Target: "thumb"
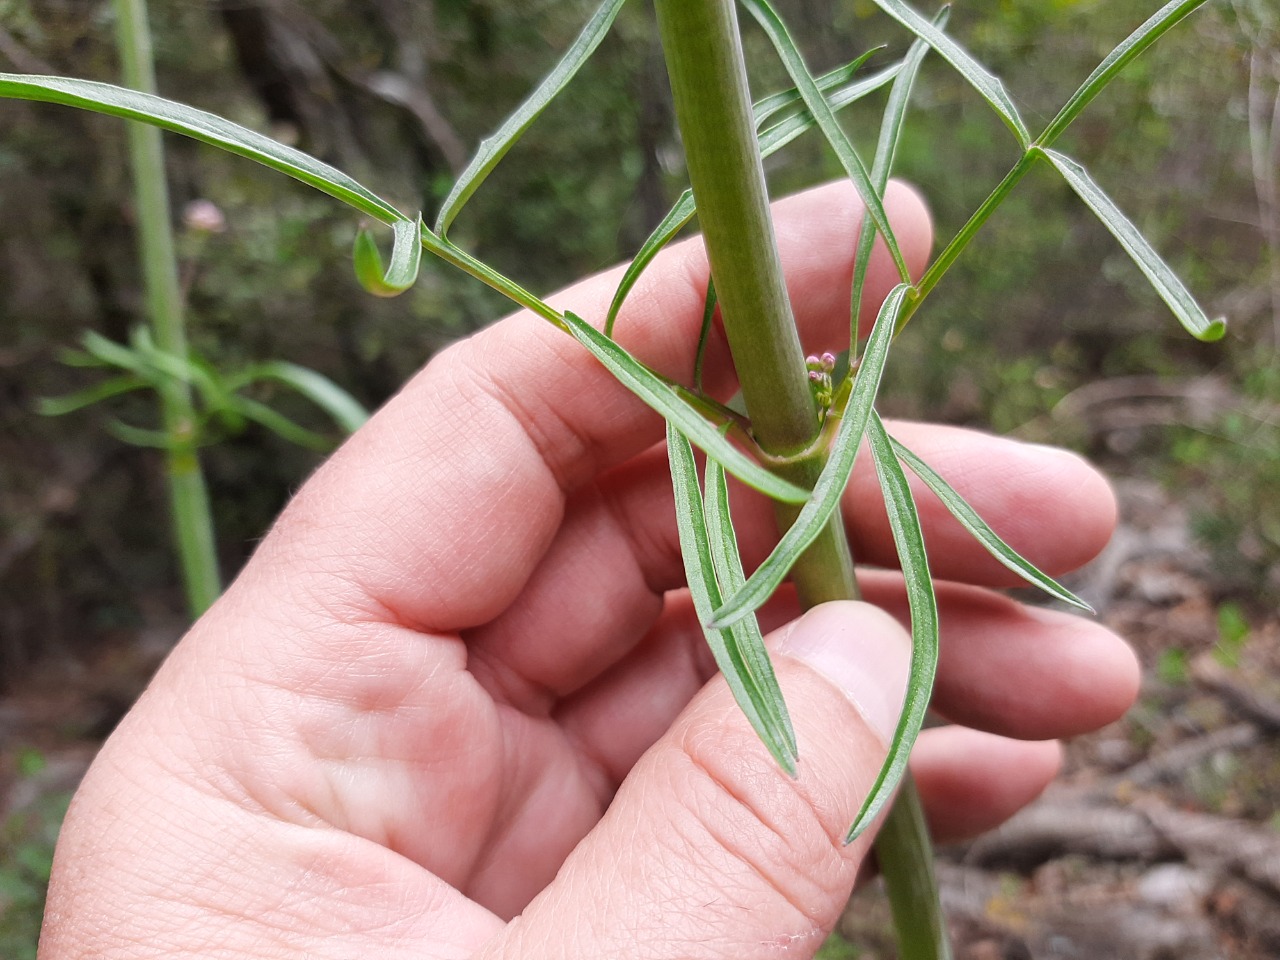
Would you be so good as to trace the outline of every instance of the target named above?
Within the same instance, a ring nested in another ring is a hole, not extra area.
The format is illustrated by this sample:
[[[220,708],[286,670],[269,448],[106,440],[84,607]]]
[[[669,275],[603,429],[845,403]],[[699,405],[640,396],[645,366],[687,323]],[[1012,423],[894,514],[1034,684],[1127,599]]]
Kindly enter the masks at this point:
[[[555,879],[482,955],[489,960],[543,958],[723,958],[811,958],[839,917],[869,844],[867,836],[846,847],[842,839],[881,766],[898,715],[910,657],[910,642],[900,625],[881,610],[862,603],[840,602],[819,606],[768,638],[777,672],[795,724],[801,757],[795,781],[776,765],[735,704],[723,677],[714,678],[632,770],[602,820],[572,853]]]

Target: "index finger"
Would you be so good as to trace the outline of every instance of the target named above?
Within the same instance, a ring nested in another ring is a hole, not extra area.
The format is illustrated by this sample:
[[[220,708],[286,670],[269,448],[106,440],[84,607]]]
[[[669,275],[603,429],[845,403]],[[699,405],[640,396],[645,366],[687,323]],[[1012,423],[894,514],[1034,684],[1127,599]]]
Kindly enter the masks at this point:
[[[490,620],[518,594],[561,524],[566,494],[660,440],[663,421],[615,380],[571,338],[530,313],[519,313],[446,350],[432,361],[309,481],[288,509],[252,563],[274,565],[273,584],[299,579],[311,599],[320,588],[328,603],[389,612],[397,620],[440,631],[463,629]],[[824,186],[774,204],[775,225],[783,267],[802,338],[809,347],[838,349],[847,326],[851,271],[863,208],[849,184]],[[656,371],[685,383],[691,379],[709,271],[700,239],[693,238],[661,254],[637,284],[616,326],[617,341]],[[885,199],[901,246],[913,268],[922,268],[932,239],[923,201],[907,187],[895,183]],[[621,273],[617,269],[584,281],[549,301],[601,325]],[[717,327],[708,345],[705,378],[708,391],[721,396],[733,390],[733,370],[723,336]],[[867,302],[876,305],[898,278],[879,243],[869,269]]]

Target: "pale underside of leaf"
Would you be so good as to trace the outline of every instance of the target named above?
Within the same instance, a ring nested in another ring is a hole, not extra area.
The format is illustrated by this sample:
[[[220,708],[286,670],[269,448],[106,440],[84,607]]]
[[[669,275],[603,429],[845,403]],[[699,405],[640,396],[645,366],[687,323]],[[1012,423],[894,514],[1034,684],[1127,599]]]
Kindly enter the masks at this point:
[[[917,39],[902,62],[902,67],[894,81],[884,113],[870,176],[873,187],[879,196],[884,197],[896,155],[907,107],[920,66],[930,46],[922,39]],[[875,238],[872,218],[864,212],[855,259],[855,267],[851,298],[850,357],[856,357],[858,349],[860,315],[865,283]],[[950,9],[944,7],[935,20],[936,26],[944,26]]]
[[[634,358],[615,342],[572,313],[566,312],[563,318],[571,334],[629,390],[651,407],[736,477],[755,489],[779,501],[801,503],[809,500],[810,492],[773,474],[729,442],[718,429],[679,397],[668,383]]]
[[[705,513],[692,448],[688,439],[668,420],[667,442],[675,503],[677,527],[690,595],[700,619],[705,623],[711,610],[720,602],[720,591],[712,558]],[[776,709],[786,713],[774,680],[774,713],[743,658],[732,631],[704,629],[705,638],[739,707],[780,766],[794,777],[796,756],[794,734],[789,731],[789,721],[780,728]]]
[[[893,438],[893,448],[896,454],[926,485],[961,524],[996,560],[1032,585],[1054,598],[1087,611],[1094,612],[1087,603],[1036,567],[1010,547],[951,485],[919,457]]]
[[[423,247],[419,239],[422,224],[420,214],[418,220],[401,220],[393,224],[393,246],[391,259],[384,272],[381,256],[371,233],[363,228],[357,231],[354,247],[353,257],[357,278],[366,291],[381,297],[394,297],[408,290],[416,281],[420,265]]]
[[[82,80],[0,73],[0,96],[56,103],[147,123],[193,138],[271,167],[326,193],[385,223],[392,224],[407,219],[398,210],[344,173],[302,152],[249,129],[202,110],[152,95],[108,84]]]
[[[1031,136],[1004,84],[953,39],[944,33],[909,5],[901,0],[875,0],[878,6],[917,36],[923,39],[957,70],[992,107],[1015,135],[1020,146],[1025,149],[1031,142]]]
[[[748,579],[714,614],[711,626],[725,627],[761,606],[780,584],[801,554],[816,538],[837,508],[853,467],[878,392],[897,318],[912,287],[901,283],[891,291],[881,308],[825,464],[814,487],[812,498],[806,503],[774,549]]]
[[[789,757],[795,759],[798,755],[794,729],[756,617],[751,615],[741,619],[729,628],[727,633],[749,675],[749,689],[760,711],[774,730]],[[722,466],[708,457],[706,469],[705,492],[706,525],[712,561],[722,596],[740,587],[745,580],[730,509],[726,475]]]
[[[877,228],[881,233],[902,279],[909,282],[910,275],[882,202],[872,186],[867,170],[838,122],[832,109],[818,88],[784,23],[767,0],[741,0],[742,5],[750,12],[768,35],[792,81],[801,95],[805,104],[861,197]]]
[[[936,674],[938,655],[939,625],[936,601],[918,514],[908,483],[878,415],[873,412],[867,428],[867,437],[883,494],[905,584],[911,616],[912,652],[903,708],[884,764],[846,836],[846,842],[851,842],[870,825],[888,805],[907,770],[910,753],[925,720]]]
[[[1210,319],[1175,273],[1164,261],[1142,234],[1078,162],[1057,151],[1045,149],[1039,151],[1059,172],[1077,194],[1120,243],[1182,325],[1194,336],[1203,341],[1219,340],[1226,331],[1225,318]]]

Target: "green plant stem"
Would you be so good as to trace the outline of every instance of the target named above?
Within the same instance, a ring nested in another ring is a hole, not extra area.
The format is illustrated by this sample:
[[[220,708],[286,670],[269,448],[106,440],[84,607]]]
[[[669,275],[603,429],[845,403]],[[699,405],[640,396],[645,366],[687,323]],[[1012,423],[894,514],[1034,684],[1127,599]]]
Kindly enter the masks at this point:
[[[808,448],[820,429],[775,242],[736,20],[733,0],[658,0],[655,4],[694,196],[696,200],[725,329],[757,444],[770,455],[785,456]],[[796,566],[792,574],[804,602],[811,604],[836,596],[858,595],[843,525],[837,515]],[[808,458],[789,466],[783,475],[800,485],[812,485],[821,467],[821,459]],[[780,508],[780,523],[789,524],[794,518],[794,509]]]
[[[779,453],[806,448],[818,432],[818,424],[773,235],[763,174],[751,121],[750,99],[732,0],[654,0],[691,182],[729,343],[757,440],[764,450]],[[938,960],[949,956],[932,876],[932,852],[915,791],[908,783],[889,815],[876,848],[882,862],[893,862],[895,877],[911,881],[892,892],[904,960]],[[821,537],[798,561],[792,572],[805,606],[830,600],[856,598],[858,591],[843,522],[838,510]],[[798,461],[788,479],[811,485],[822,466],[822,453]],[[789,523],[795,512],[779,509],[780,523]]]
[[[193,616],[198,616],[215,601],[221,589],[209,499],[197,452],[195,414],[190,387],[178,378],[166,378],[159,390],[166,441],[166,465],[174,530],[188,603]],[[139,239],[147,314],[159,349],[181,358],[187,355],[181,292],[173,237],[160,129],[143,123],[128,124],[128,141],[137,208]],[[114,0],[124,85],[149,93],[156,93],[156,88],[145,0]]]
[[[899,955],[904,960],[911,958],[950,958],[950,951],[940,907],[932,856],[903,855],[916,849],[922,837],[928,851],[929,837],[928,827],[918,791],[909,775],[903,781],[894,803],[877,836],[875,847],[881,872],[884,878],[899,942]]]

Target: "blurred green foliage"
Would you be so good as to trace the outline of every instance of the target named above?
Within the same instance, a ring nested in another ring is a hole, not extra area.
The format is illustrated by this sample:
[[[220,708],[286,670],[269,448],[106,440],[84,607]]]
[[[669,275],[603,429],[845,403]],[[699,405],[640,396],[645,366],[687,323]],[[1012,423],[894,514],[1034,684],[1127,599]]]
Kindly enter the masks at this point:
[[[70,799],[70,794],[65,792],[42,793],[33,791],[34,796],[20,808],[10,813],[0,825],[0,955],[10,960],[35,960],[37,938],[52,862],[55,840]],[[40,774],[44,766],[43,756],[33,749],[18,752],[14,765],[21,785],[29,783]]]

